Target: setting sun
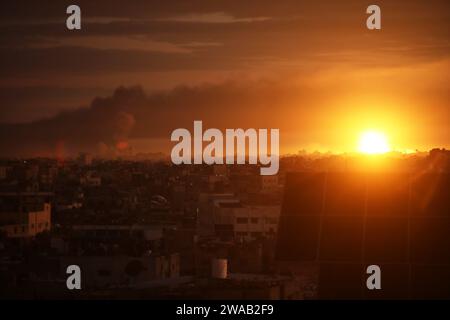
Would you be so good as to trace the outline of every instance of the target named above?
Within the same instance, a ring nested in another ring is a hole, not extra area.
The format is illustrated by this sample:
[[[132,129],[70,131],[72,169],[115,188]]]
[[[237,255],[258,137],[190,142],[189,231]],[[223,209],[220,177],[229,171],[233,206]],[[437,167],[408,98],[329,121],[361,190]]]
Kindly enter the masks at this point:
[[[367,131],[362,133],[359,140],[358,150],[363,153],[370,154],[380,154],[388,152],[391,150],[388,141],[387,137],[383,133],[375,131]]]

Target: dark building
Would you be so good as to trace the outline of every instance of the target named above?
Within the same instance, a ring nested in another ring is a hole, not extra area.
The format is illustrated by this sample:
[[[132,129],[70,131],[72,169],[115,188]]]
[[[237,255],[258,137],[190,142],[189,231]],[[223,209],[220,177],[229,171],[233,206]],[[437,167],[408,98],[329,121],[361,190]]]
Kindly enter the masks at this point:
[[[449,195],[450,179],[448,173],[337,172],[329,173],[292,173],[288,174],[279,226],[276,254],[277,260],[284,263],[311,263],[316,266],[317,276],[317,297],[321,299],[432,299],[450,299],[450,200]],[[368,290],[365,282],[369,276],[365,269],[370,265],[378,265],[381,269],[381,290]]]

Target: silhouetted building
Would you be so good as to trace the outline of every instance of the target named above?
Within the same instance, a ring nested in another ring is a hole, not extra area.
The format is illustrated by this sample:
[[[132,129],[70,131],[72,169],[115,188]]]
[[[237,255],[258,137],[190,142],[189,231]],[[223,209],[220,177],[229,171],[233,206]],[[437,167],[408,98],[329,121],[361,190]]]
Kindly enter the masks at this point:
[[[283,262],[312,263],[317,267],[318,287],[318,298],[345,298],[450,298],[450,209],[448,191],[450,186],[449,173],[423,173],[339,172],[329,173],[292,173],[288,175],[278,233],[278,240],[276,254],[277,260]],[[366,268],[370,265],[379,265],[381,269],[381,290],[369,290],[366,286]]]
[[[32,237],[41,232],[51,230],[51,203],[45,198],[38,194],[30,193],[26,194],[14,193],[2,193],[0,203],[0,230],[4,232],[8,238],[23,238]]]

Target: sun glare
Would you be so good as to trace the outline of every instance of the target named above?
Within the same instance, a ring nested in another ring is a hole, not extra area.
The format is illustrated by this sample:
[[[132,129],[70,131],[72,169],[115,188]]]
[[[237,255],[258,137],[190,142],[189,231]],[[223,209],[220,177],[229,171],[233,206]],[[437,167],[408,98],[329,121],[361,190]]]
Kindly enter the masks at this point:
[[[380,154],[388,152],[391,150],[388,141],[387,137],[383,133],[375,131],[367,131],[362,133],[360,137],[358,149],[361,153],[370,154]]]

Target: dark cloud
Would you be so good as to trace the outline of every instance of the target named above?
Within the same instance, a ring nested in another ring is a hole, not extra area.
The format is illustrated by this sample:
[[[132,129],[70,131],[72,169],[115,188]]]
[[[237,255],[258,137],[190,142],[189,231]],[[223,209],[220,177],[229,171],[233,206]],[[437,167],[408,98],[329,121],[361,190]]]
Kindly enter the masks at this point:
[[[80,32],[69,32],[65,27],[65,7],[72,3],[68,1],[13,1],[5,3],[0,11],[2,34],[0,41],[0,74],[4,77],[44,76],[48,72],[61,77],[77,74],[147,71],[202,70],[239,69],[250,65],[278,62],[282,65],[288,61],[292,65],[349,62],[368,65],[372,54],[385,53],[384,60],[408,63],[420,62],[426,59],[440,59],[448,55],[449,19],[450,5],[449,1],[381,1],[383,25],[382,33],[369,33],[365,27],[365,9],[367,4],[358,0],[312,2],[308,1],[223,1],[195,0],[191,1],[78,1],[85,21]],[[143,41],[141,51],[124,42],[121,49],[121,39],[134,37],[148,40],[147,50]],[[92,37],[117,37],[114,50],[107,45],[102,48]],[[163,52],[151,42],[160,42],[176,46],[188,52]],[[394,59],[404,53],[407,46],[407,59]],[[214,43],[214,46],[202,45],[192,46],[193,43],[202,44]],[[85,40],[85,45],[80,45],[80,38]],[[213,16],[207,19],[201,18],[208,14]],[[218,12],[231,20],[224,19]]]
[[[0,52],[0,67],[2,76],[35,75],[47,76],[54,74],[66,74],[72,76],[78,74],[109,73],[126,71],[130,72],[141,71],[161,71],[194,70],[227,69],[237,66],[234,55],[230,57],[225,51],[221,56],[206,56],[199,54],[170,53],[124,50],[109,50],[74,47],[60,47],[53,48],[22,50],[4,50]]]
[[[325,15],[332,15],[364,6],[368,6],[370,2],[364,2],[357,0],[345,0],[341,1],[323,0],[319,3],[305,0],[286,0],[278,2],[271,0],[252,0],[248,1],[230,0],[192,0],[188,1],[182,0],[159,1],[137,0],[79,0],[75,2],[81,6],[87,16],[106,17],[121,17],[138,18],[163,17],[193,13],[227,12],[237,17],[270,16],[281,16],[317,13],[321,12]],[[3,4],[0,17],[12,20],[20,18],[47,19],[58,18],[73,1],[65,0],[58,1],[44,0],[37,2],[32,2],[25,0],[8,1]],[[417,9],[429,8],[436,11],[448,4],[447,0],[416,0],[405,2],[401,0],[379,0],[376,4],[390,8],[417,13]]]
[[[4,124],[0,126],[0,142],[3,154],[40,155],[54,155],[55,150],[63,145],[67,152],[75,152],[79,150],[93,150],[98,143],[103,143],[112,147],[117,143],[125,139],[134,124],[134,116],[122,110],[129,103],[145,100],[144,95],[140,89],[122,89],[117,91],[113,97],[105,99],[98,98],[93,101],[90,107],[62,113],[52,118],[26,124],[18,124],[12,125]]]
[[[74,109],[75,107],[87,106],[88,102],[96,95],[106,95],[111,91],[100,87],[83,87],[79,88],[63,87],[39,86],[27,86],[25,87],[0,87],[0,101],[2,102],[0,108],[0,123],[8,122],[12,123],[19,122],[30,122],[34,120],[54,116],[64,110]]]
[[[146,95],[140,87],[118,88],[111,97],[95,98],[89,107],[62,113],[55,117],[26,124],[0,124],[0,155],[53,155],[57,147],[64,145],[68,154],[83,151],[97,152],[99,145],[114,148],[124,144],[130,139],[141,139],[162,138],[170,142],[170,133],[175,129],[181,127],[191,127],[194,120],[203,120],[205,125],[223,128],[237,126],[246,127],[253,126],[267,126],[267,118],[271,119],[273,125],[281,124],[286,101],[299,94],[298,89],[270,82],[261,82],[245,85],[229,82],[218,85],[207,85],[195,87],[179,87],[167,92],[159,92]],[[280,108],[278,115],[271,114],[275,104]]]

